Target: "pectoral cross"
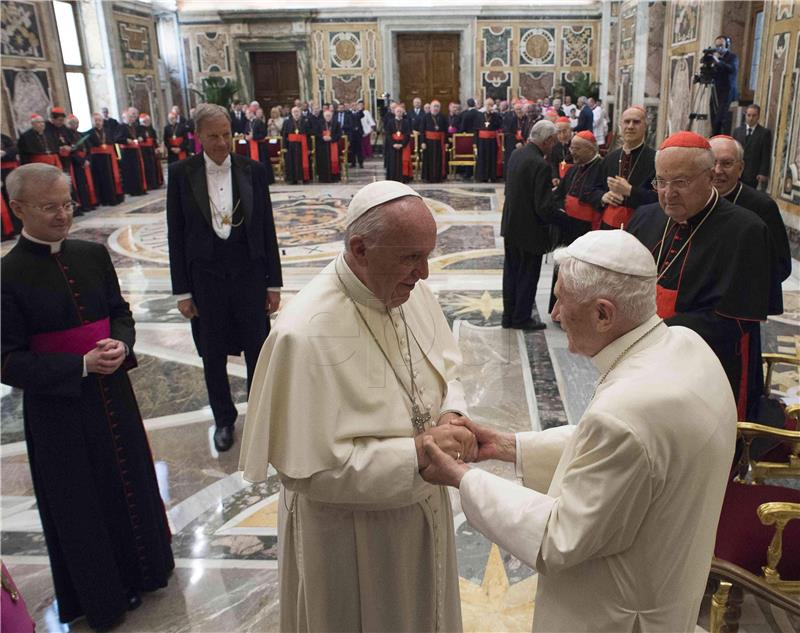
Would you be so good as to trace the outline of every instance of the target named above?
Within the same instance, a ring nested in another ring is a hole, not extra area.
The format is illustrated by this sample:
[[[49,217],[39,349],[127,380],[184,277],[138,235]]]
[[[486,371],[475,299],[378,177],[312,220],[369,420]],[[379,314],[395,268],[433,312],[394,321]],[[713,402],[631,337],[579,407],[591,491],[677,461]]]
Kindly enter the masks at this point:
[[[223,225],[227,225],[231,224],[231,218],[228,214],[223,214],[222,217],[222,223]]]
[[[418,404],[414,403],[412,405],[412,416],[411,421],[415,431],[419,434],[424,433],[426,423],[429,423],[432,419],[429,411],[427,411],[423,414]]]

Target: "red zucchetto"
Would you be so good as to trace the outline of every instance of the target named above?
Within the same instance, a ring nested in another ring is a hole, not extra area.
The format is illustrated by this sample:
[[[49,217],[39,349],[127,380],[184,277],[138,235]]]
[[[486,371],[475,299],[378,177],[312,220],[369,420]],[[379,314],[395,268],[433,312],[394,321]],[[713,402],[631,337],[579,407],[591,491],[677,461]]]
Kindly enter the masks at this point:
[[[659,148],[661,150],[672,147],[693,148],[710,150],[710,145],[707,139],[694,132],[686,131],[681,131],[673,134],[666,138]]]
[[[556,123],[570,123],[570,119],[569,118],[565,116],[562,116],[557,118]]]
[[[597,143],[596,139],[593,133],[587,130],[584,130],[579,132],[574,135],[592,143],[596,145]]]

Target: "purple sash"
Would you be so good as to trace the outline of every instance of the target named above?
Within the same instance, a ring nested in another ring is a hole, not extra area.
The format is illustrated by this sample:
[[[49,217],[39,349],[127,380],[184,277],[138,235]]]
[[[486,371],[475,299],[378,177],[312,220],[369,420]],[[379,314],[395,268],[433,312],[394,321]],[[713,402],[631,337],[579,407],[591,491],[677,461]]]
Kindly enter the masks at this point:
[[[69,353],[83,355],[92,350],[98,341],[110,337],[110,319],[107,317],[100,320],[70,329],[32,335],[30,342],[30,350],[39,353]]]

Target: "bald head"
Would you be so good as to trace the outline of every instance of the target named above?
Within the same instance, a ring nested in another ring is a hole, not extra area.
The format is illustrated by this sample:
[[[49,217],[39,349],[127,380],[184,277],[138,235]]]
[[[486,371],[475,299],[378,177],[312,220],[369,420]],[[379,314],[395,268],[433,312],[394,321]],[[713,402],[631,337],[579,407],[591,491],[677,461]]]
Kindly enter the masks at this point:
[[[591,141],[576,135],[572,139],[570,143],[570,151],[576,164],[584,164],[590,161],[597,155],[598,151],[597,145]]]

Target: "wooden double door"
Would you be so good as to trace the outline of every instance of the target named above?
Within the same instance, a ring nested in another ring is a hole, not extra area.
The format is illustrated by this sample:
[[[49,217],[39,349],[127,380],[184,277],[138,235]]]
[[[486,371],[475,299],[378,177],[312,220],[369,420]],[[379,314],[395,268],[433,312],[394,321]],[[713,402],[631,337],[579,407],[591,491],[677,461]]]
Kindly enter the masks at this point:
[[[425,103],[437,99],[442,103],[442,113],[447,114],[447,104],[451,101],[460,102],[460,92],[459,33],[397,33],[397,49],[400,83],[400,100],[404,101],[407,109],[411,109],[413,98],[418,97]]]
[[[300,90],[297,60],[297,53],[293,51],[280,51],[276,52],[254,52],[250,53],[250,59],[254,90],[254,98],[258,100],[268,118],[270,108],[277,105],[284,106],[292,106],[295,99],[300,98]]]

